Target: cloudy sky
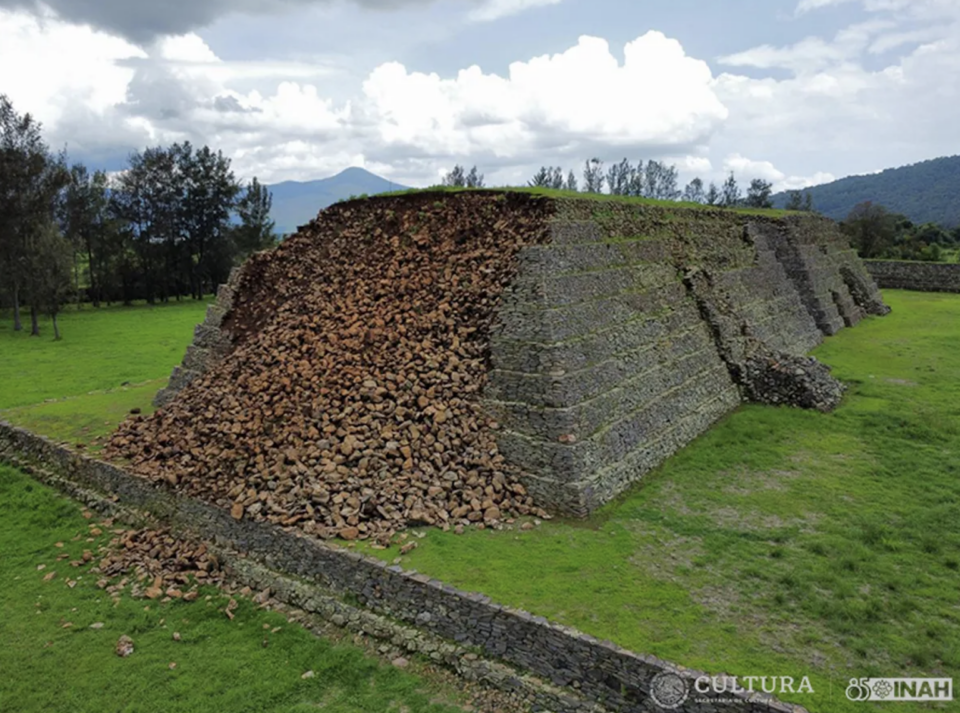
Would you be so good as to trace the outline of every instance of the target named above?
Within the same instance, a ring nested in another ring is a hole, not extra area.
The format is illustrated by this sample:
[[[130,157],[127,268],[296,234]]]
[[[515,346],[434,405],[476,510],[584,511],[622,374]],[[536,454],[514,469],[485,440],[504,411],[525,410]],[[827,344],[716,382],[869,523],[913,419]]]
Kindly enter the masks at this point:
[[[756,176],[771,180],[780,190],[960,152],[960,0],[165,0],[0,0],[0,91],[43,122],[49,144],[94,167],[118,170],[131,150],[185,139],[224,150],[239,176],[271,182],[323,178],[350,166],[361,166],[406,185],[429,185],[454,164],[478,165],[490,184],[522,184],[542,163],[580,170],[585,158],[663,159],[677,164],[685,180],[697,175],[717,181],[733,169],[743,184]]]

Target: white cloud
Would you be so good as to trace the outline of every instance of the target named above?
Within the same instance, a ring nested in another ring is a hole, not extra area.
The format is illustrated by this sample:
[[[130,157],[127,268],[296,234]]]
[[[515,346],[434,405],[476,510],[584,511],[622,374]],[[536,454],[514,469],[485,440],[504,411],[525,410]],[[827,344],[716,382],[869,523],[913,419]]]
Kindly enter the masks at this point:
[[[767,180],[773,182],[780,181],[785,178],[785,174],[775,168],[773,164],[768,161],[757,161],[749,159],[738,154],[734,154],[724,159],[724,168],[725,172],[732,172],[749,180],[756,178]]]
[[[896,23],[890,20],[876,19],[850,26],[839,31],[831,41],[818,37],[808,37],[792,45],[781,47],[763,45],[719,58],[721,64],[737,67],[752,67],[764,69],[778,68],[787,69],[799,73],[818,71],[831,66],[854,60],[862,55],[871,42],[881,42],[873,39],[885,31],[898,27]]]
[[[146,56],[143,51],[121,39],[81,26],[68,25],[53,20],[51,16],[40,18],[0,10],[0,91],[8,95],[22,111],[28,111],[45,124],[56,123],[75,103],[81,103],[91,111],[101,113],[123,100],[127,86],[134,72],[117,61]]]
[[[193,33],[179,36],[166,36],[158,40],[155,45],[160,59],[177,62],[198,63],[220,63],[220,60],[199,36]]]
[[[704,176],[710,175],[713,170],[713,166],[709,158],[702,156],[686,156],[676,157],[668,156],[661,159],[661,161],[669,165],[676,165],[680,173],[685,175]]]
[[[802,14],[829,6],[847,3],[856,0],[800,0],[797,6],[796,11],[797,15]]]
[[[760,161],[750,159],[735,153],[728,156],[724,161],[724,169],[725,173],[733,172],[740,184],[747,185],[754,179],[760,179],[765,180],[773,184],[773,192],[779,192],[789,190],[795,190],[836,180],[835,175],[824,172],[818,172],[810,176],[789,176],[777,168],[769,161]]]
[[[180,36],[210,25],[223,18],[238,15],[259,16],[278,15],[313,6],[330,6],[334,0],[200,0],[164,0],[160,2],[137,0],[0,0],[0,12],[15,10],[32,13],[38,16],[55,16],[64,22],[91,27],[128,39],[144,47],[162,37]],[[347,2],[369,10],[389,11],[421,6],[431,0],[345,0]]]
[[[558,4],[563,0],[486,0],[483,4],[468,13],[468,19],[479,22],[491,21],[520,13],[529,9]]]
[[[715,180],[732,167],[743,182],[757,176],[773,182],[778,189],[801,187],[877,166],[879,146],[887,164],[904,163],[955,151],[955,125],[960,122],[960,86],[948,79],[960,75],[960,3],[954,0],[860,0],[872,18],[824,37],[809,37],[782,47],[763,45],[721,58],[730,70],[715,78],[705,62],[687,55],[680,42],[651,31],[620,48],[586,35],[563,51],[513,62],[500,74],[474,66],[446,74],[412,71],[398,61],[371,65],[360,85],[343,92],[344,72],[321,62],[225,61],[197,33],[161,38],[140,48],[115,37],[48,17],[41,23],[29,15],[0,11],[0,90],[9,93],[19,111],[32,111],[45,123],[50,144],[96,155],[185,139],[222,148],[242,176],[258,175],[264,181],[316,178],[352,165],[366,166],[400,182],[424,186],[455,163],[476,164],[492,183],[523,183],[542,164],[573,168],[579,179],[584,159],[597,155],[609,164],[625,155],[632,161],[655,158],[677,164],[683,176]],[[552,0],[489,1],[485,11],[534,7]],[[737,68],[788,69],[789,77],[742,76]],[[809,11],[831,3],[807,3]]]
[[[803,177],[799,177],[793,176],[784,178],[778,183],[774,185],[774,191],[777,192],[791,190],[796,190],[832,182],[838,179],[836,176],[830,173],[824,172],[817,172],[811,176]]]
[[[703,143],[728,113],[713,91],[711,71],[704,62],[687,57],[679,43],[652,31],[625,46],[622,66],[612,54],[606,41],[585,35],[567,52],[510,64],[507,77],[483,73],[479,66],[460,71],[456,78],[444,79],[435,74],[408,73],[403,66],[393,62],[377,67],[364,84],[364,91],[382,120],[379,131],[385,143],[405,144],[425,151],[438,146],[453,156],[487,152],[500,156],[518,156],[528,150],[529,143],[547,139],[556,144],[595,138],[610,146],[653,145],[662,147]]]
[[[941,18],[945,15],[957,16],[960,12],[960,4],[955,0],[800,0],[796,8],[796,13],[801,14],[830,6],[858,2],[867,12],[878,13],[892,13],[921,18]]]
[[[929,27],[908,31],[887,33],[877,38],[869,47],[868,51],[872,54],[880,54],[910,44],[924,43],[938,39],[942,33],[941,29],[937,27]]]
[[[762,158],[776,166],[791,166],[790,174],[774,180],[783,188],[797,188],[802,181],[795,174],[820,182],[817,171],[840,175],[874,169],[879,159],[888,167],[956,153],[956,125],[960,124],[960,85],[950,79],[960,73],[960,3],[956,0],[858,0],[870,19],[833,33],[831,37],[811,37],[783,47],[760,46],[719,59],[733,69],[716,77],[716,92],[731,114],[711,144],[714,151]],[[735,68],[787,69],[792,76],[743,76]],[[805,2],[797,7],[808,12],[833,2]]]
[[[48,139],[53,146],[69,138],[72,151],[112,145],[123,150],[179,140],[213,144],[233,158],[236,172],[268,181],[311,178],[354,165],[395,166],[393,177],[413,182],[429,183],[436,172],[457,162],[480,163],[491,178],[545,163],[565,162],[575,168],[587,156],[624,152],[633,158],[678,155],[690,169],[710,168],[704,149],[727,115],[707,63],[687,56],[679,42],[653,31],[625,45],[621,62],[603,39],[585,36],[564,52],[513,62],[503,76],[472,66],[448,77],[411,71],[393,61],[374,67],[351,100],[336,102],[323,94],[321,82],[332,70],[306,64],[222,61],[198,34],[161,38],[142,50],[121,40],[49,18],[42,24],[27,15],[0,11],[0,67],[30,67],[28,72],[0,76],[6,85],[18,111],[35,111],[47,124]]]

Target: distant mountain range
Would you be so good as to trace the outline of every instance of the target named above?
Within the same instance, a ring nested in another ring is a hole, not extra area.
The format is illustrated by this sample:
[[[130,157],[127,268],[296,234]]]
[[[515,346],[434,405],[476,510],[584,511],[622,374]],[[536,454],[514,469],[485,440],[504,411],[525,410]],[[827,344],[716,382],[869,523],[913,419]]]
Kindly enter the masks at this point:
[[[405,189],[407,187],[389,181],[361,168],[351,167],[329,178],[305,182],[286,181],[268,186],[273,196],[273,203],[271,215],[276,224],[276,230],[281,236],[295,232],[298,226],[305,224],[314,218],[320,210],[342,199],[348,199],[351,195],[374,194]]]
[[[932,222],[951,228],[960,225],[960,156],[939,158],[897,168],[888,169],[876,174],[853,176],[805,189],[812,197],[814,209],[832,219],[843,220],[856,204],[867,201],[882,205],[891,212],[903,214],[916,224]],[[788,198],[786,192],[773,196],[775,206],[783,208]]]

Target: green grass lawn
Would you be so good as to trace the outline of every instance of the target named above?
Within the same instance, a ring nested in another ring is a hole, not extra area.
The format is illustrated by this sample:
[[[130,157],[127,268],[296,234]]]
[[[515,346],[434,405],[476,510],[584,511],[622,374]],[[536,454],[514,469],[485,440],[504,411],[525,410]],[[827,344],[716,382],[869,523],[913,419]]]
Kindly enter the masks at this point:
[[[117,607],[95,583],[97,577],[55,561],[65,550],[77,556],[92,543],[73,538],[89,526],[77,506],[15,470],[0,466],[0,663],[0,712],[30,713],[126,711],[307,711],[440,713],[454,711],[462,693],[447,686],[379,663],[354,646],[330,644],[243,599],[232,622],[221,611],[225,601],[215,588],[207,589],[212,601],[157,603],[123,598]],[[110,432],[134,407],[149,413],[152,399],[181,359],[196,324],[204,319],[207,302],[187,301],[162,305],[69,310],[59,318],[63,339],[55,343],[49,322],[42,322],[40,338],[13,332],[10,315],[0,315],[0,417],[61,441],[97,446],[95,439]],[[123,660],[114,653],[115,642],[124,633],[135,639],[136,653]],[[45,583],[43,576],[58,568],[78,583],[70,589],[64,576]],[[264,624],[280,629],[263,648]],[[300,676],[310,669],[316,676],[305,681]],[[173,630],[181,633],[181,642],[172,640]],[[89,629],[91,623],[104,623],[101,629]]]
[[[86,540],[91,522],[83,518],[77,504],[58,496],[20,472],[0,466],[0,711],[7,713],[149,713],[272,712],[323,711],[332,713],[385,712],[453,713],[459,693],[368,657],[357,646],[328,643],[278,614],[262,610],[242,598],[231,622],[222,611],[228,599],[209,587],[195,603],[137,600],[123,596],[117,606],[96,583],[98,575],[56,559],[65,552],[78,560],[84,549],[94,549],[97,543]],[[121,634],[133,638],[135,650],[127,659],[116,656],[115,646]],[[306,671],[314,671],[313,678],[301,678]],[[43,581],[52,571],[57,575],[50,581]]]
[[[632,649],[705,670],[742,675],[809,675],[816,692],[785,697],[820,713],[873,710],[917,711],[937,709],[909,703],[879,705],[847,702],[843,692],[852,676],[953,676],[960,665],[960,296],[889,291],[884,296],[895,312],[833,336],[814,353],[851,387],[840,409],[830,414],[754,405],[742,407],[589,521],[551,521],[532,531],[471,531],[461,536],[430,529],[402,564],[511,605],[519,606]],[[0,408],[12,409],[0,414],[57,437],[82,439],[105,432],[133,406],[145,407],[181,356],[203,307],[190,304],[63,315],[65,340],[56,344],[48,334],[32,341],[0,323]],[[398,555],[393,549],[370,553],[391,560]],[[42,399],[79,397],[46,404]],[[11,374],[20,380],[8,390]]]
[[[864,676],[953,676],[960,671],[960,296],[888,291],[884,296],[894,311],[830,338],[814,353],[851,387],[841,407],[831,414],[755,405],[741,407],[619,499],[587,521],[551,521],[532,531],[473,531],[461,536],[431,529],[402,564],[510,605],[519,606],[634,650],[710,671],[744,675],[810,675],[815,693],[784,697],[825,713],[870,710],[871,704],[847,702],[844,692],[850,678]],[[929,711],[923,704],[894,703],[874,710]],[[393,560],[395,550],[370,553]]]
[[[81,310],[70,309],[58,317],[63,340],[54,342],[52,327],[47,320],[42,320],[40,337],[29,337],[29,324],[23,332],[14,332],[11,314],[0,314],[0,418],[4,419],[61,441],[90,444],[96,437],[106,435],[135,407],[149,414],[153,396],[164,386],[174,366],[180,364],[187,345],[192,341],[194,325],[202,322],[211,299],[202,301],[187,300],[155,305],[119,306],[95,309],[86,304]]]

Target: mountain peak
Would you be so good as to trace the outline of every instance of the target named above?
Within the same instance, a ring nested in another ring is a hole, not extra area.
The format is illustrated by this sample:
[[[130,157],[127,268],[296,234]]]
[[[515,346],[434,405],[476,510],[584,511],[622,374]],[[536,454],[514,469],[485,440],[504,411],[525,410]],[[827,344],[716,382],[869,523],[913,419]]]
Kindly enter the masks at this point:
[[[281,235],[294,232],[298,226],[307,223],[315,217],[319,211],[340,200],[359,195],[372,195],[408,188],[380,177],[363,168],[349,167],[330,177],[306,182],[288,181],[267,186],[273,194],[273,205],[270,216],[276,222],[276,229]]]
[[[361,167],[352,166],[344,169],[330,178],[352,177],[357,176],[371,176],[375,178],[381,178],[368,170]]]

